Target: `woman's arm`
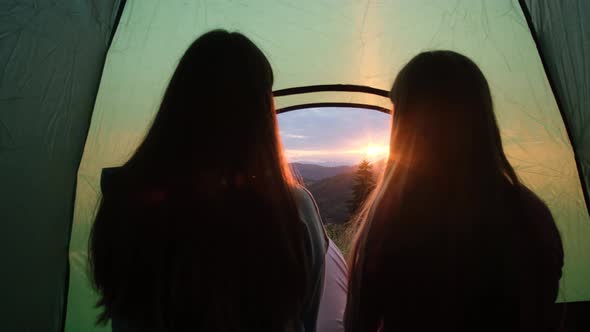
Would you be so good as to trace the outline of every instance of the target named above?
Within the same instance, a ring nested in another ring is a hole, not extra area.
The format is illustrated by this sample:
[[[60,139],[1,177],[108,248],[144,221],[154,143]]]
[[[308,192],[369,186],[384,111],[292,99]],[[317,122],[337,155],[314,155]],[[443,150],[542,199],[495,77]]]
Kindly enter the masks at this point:
[[[330,239],[325,258],[324,285],[318,314],[317,327],[317,331],[326,332],[344,332],[344,327],[343,317],[346,306],[348,279],[348,270],[346,262],[340,251]]]

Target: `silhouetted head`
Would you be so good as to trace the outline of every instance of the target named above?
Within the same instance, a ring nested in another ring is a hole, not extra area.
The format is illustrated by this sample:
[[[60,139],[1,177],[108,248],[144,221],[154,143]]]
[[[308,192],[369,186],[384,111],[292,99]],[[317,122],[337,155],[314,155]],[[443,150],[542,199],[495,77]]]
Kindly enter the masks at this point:
[[[101,297],[98,305],[104,309],[101,320],[118,317],[140,328],[156,328],[172,331],[191,329],[197,331],[278,331],[299,320],[308,291],[308,267],[304,249],[305,240],[304,227],[299,218],[292,191],[294,183],[282,155],[272,97],[273,74],[267,58],[249,39],[238,33],[216,30],[205,34],[192,43],[181,59],[170,81],[157,114],[145,139],[128,162],[103,181],[103,198],[91,234],[90,255],[94,283]]]
[[[217,30],[208,33],[197,39],[187,50],[180,61],[171,79],[160,108],[149,134],[131,162],[143,157],[152,159],[154,169],[194,167],[195,162],[206,177],[219,177],[221,173],[240,172],[254,176],[262,176],[254,173],[282,164],[281,147],[276,128],[277,124],[272,98],[273,73],[268,60],[256,45],[240,33]],[[284,168],[285,175],[289,176],[288,169]]]
[[[521,196],[534,196],[521,185],[504,153],[488,84],[479,68],[467,57],[451,51],[435,51],[418,54],[398,74],[390,94],[394,106],[389,163],[384,178],[364,208],[350,257],[351,276],[346,314],[346,331],[375,331],[381,326],[382,331],[410,330],[415,331],[533,331],[532,326],[543,326],[543,319],[556,295],[561,265],[540,263],[557,253],[542,249],[543,241],[535,229],[535,222],[524,211],[531,208]],[[538,275],[550,276],[547,284],[523,281]],[[547,209],[542,202],[535,197],[541,209]],[[558,236],[553,225],[548,225],[554,231],[549,236]]]
[[[451,51],[433,51],[422,53],[413,58],[399,73],[390,92],[390,97],[394,105],[394,113],[390,155],[393,160],[409,167],[416,171],[424,172],[424,176],[441,174],[447,172],[460,172],[465,176],[469,175],[463,172],[477,172],[472,176],[480,176],[482,167],[505,174],[513,182],[518,181],[505,157],[498,128],[494,114],[491,93],[486,79],[476,64],[467,57]]]

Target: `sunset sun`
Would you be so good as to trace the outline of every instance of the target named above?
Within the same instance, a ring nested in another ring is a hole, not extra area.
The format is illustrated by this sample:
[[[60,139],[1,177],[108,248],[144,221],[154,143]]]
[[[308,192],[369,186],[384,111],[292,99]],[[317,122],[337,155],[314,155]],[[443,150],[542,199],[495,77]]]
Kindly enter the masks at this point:
[[[367,158],[373,160],[374,160],[386,157],[389,151],[388,152],[388,147],[382,145],[368,144],[366,147],[365,153]]]

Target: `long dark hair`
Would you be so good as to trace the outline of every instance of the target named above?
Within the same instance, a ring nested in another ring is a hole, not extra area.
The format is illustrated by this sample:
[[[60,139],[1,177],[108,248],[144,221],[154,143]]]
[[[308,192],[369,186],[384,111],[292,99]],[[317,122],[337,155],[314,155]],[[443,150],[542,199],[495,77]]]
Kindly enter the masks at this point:
[[[525,190],[505,156],[499,131],[494,114],[491,93],[486,79],[476,64],[465,56],[449,51],[433,51],[418,54],[399,73],[392,87],[390,96],[394,106],[389,162],[382,182],[366,205],[359,224],[350,257],[351,276],[345,321],[347,331],[519,331],[535,329],[544,309],[536,306],[535,299],[523,299],[523,290],[531,279],[544,272],[541,261],[547,257],[541,251],[541,239],[532,232],[531,221],[524,216],[521,195]],[[546,289],[555,296],[556,289]]]
[[[304,228],[299,219],[292,191],[295,182],[283,158],[272,97],[273,76],[271,66],[262,52],[247,38],[239,33],[217,30],[205,34],[192,43],[181,59],[169,83],[158,112],[146,137],[129,161],[104,181],[102,201],[91,233],[89,254],[94,284],[100,295],[99,305],[103,310],[100,323],[116,316],[145,328],[158,328],[174,331],[189,327],[196,331],[279,331],[300,318],[308,281],[308,269],[304,251]]]

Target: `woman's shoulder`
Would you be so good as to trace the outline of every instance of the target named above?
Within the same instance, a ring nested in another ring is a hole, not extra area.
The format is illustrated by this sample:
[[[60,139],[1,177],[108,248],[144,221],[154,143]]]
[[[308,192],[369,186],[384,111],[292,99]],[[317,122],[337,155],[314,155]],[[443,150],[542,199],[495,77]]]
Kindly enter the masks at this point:
[[[302,221],[311,232],[322,236],[320,238],[324,238],[323,224],[319,210],[319,209],[312,194],[304,187],[300,185],[292,186],[292,190],[297,206],[300,217]],[[328,243],[324,243],[326,248]]]
[[[542,219],[546,221],[553,223],[553,218],[550,210],[547,205],[540,197],[527,187],[522,184],[519,189],[522,203],[527,215],[533,217]]]
[[[319,214],[319,211],[317,205],[313,196],[304,186],[298,184],[291,187],[291,189],[295,198],[296,202],[299,207],[312,210],[317,210]]]
[[[563,248],[560,234],[554,219],[548,206],[540,197],[527,187],[521,186],[520,190],[521,194],[520,194],[523,206],[524,215],[529,221],[530,228],[541,242],[542,246],[553,254],[555,259],[555,263],[561,267],[563,263]]]

